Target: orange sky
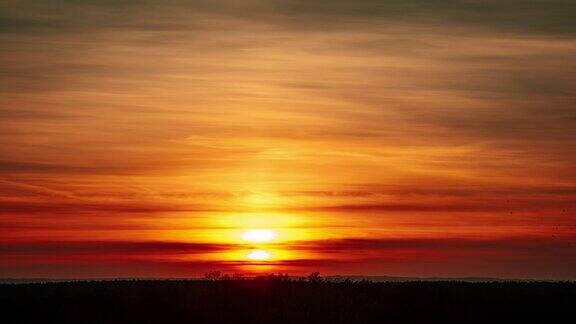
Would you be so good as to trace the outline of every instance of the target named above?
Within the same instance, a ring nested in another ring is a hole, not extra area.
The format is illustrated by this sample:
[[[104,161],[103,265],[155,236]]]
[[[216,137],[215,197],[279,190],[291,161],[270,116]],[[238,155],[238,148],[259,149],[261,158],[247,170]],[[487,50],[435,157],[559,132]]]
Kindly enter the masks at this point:
[[[434,6],[422,1],[300,1],[294,0],[138,1],[122,4],[112,1],[7,1],[0,4],[0,277],[57,277],[198,276],[209,270],[305,273],[416,276],[483,276],[558,279],[576,279],[576,168],[576,118],[574,106],[576,90],[576,27],[571,18],[576,10],[568,1],[448,1]],[[274,229],[277,238],[263,245],[242,241],[242,233],[251,229]],[[254,249],[268,250],[272,258],[261,263],[245,258]]]

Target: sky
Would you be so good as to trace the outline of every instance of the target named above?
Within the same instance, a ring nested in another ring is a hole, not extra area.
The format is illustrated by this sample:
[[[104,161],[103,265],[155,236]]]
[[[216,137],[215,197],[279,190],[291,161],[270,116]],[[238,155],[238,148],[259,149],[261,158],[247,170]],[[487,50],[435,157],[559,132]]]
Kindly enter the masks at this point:
[[[100,278],[117,277],[196,277],[213,270],[247,273],[280,272],[298,275],[309,273],[414,276],[576,279],[576,19],[576,3],[572,0],[134,0],[8,0],[0,2],[0,257],[0,277]],[[271,241],[257,242],[242,239],[247,230],[271,230]],[[249,258],[255,251],[264,257],[262,261]]]

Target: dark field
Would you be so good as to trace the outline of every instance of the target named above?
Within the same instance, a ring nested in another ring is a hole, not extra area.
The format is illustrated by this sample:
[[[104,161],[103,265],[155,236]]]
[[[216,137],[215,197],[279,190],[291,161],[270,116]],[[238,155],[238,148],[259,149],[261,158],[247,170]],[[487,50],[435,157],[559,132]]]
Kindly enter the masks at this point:
[[[315,282],[276,280],[159,281],[106,281],[45,283],[0,285],[0,323],[227,323],[576,323],[576,283],[520,282],[470,283],[460,282]]]

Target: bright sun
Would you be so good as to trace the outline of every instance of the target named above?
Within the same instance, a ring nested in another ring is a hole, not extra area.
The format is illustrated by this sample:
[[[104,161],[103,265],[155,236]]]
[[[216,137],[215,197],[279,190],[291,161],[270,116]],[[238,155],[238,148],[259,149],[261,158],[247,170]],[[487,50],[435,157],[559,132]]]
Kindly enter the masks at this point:
[[[252,260],[256,260],[259,261],[266,260],[270,259],[271,256],[269,252],[262,250],[252,250],[246,257]]]
[[[259,229],[257,230],[250,230],[243,233],[242,237],[245,241],[262,243],[260,242],[268,242],[276,238],[276,234],[275,232],[270,230]]]

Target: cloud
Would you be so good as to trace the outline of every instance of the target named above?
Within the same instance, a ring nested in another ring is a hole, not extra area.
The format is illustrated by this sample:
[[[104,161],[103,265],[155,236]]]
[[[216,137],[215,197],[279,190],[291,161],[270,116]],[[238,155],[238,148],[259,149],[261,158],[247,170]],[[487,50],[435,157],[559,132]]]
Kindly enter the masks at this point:
[[[414,24],[455,24],[476,26],[510,32],[526,32],[546,34],[572,34],[575,28],[572,17],[576,10],[571,0],[533,1],[511,0],[470,1],[462,0],[424,1],[420,0],[401,1],[351,0],[323,1],[284,0],[262,1],[245,1],[241,3],[229,0],[209,1],[200,0],[190,1],[125,1],[121,3],[110,1],[60,1],[58,6],[47,4],[41,1],[29,0],[27,1],[9,1],[4,4],[7,13],[12,13],[12,18],[4,17],[2,26],[5,31],[17,29],[45,29],[54,28],[64,21],[75,21],[74,28],[94,25],[144,29],[161,29],[176,24],[165,19],[138,19],[142,17],[150,18],[156,13],[156,18],[170,14],[176,16],[182,12],[191,15],[199,12],[204,15],[218,15],[229,18],[252,20],[289,24],[291,28],[314,27],[319,28],[349,26],[350,21],[387,22],[391,21],[395,22],[402,21]],[[25,19],[24,13],[37,19]],[[41,12],[49,12],[53,15],[40,15]],[[130,18],[122,20],[122,16]]]
[[[318,211],[351,212],[380,212],[384,211],[405,212],[473,212],[500,211],[506,208],[505,206],[499,206],[484,204],[476,204],[476,205],[464,203],[444,204],[392,204],[378,204],[374,203],[372,204],[342,205],[336,206],[326,206],[305,208],[305,210]]]
[[[350,0],[342,0],[332,1],[278,0],[277,5],[293,16],[302,16],[309,19],[297,20],[312,23],[315,18],[315,23],[319,25],[331,22],[335,25],[337,20],[354,20],[358,19],[380,21],[394,20],[426,25],[450,24],[482,27],[507,32],[533,33],[571,35],[576,27],[571,17],[575,13],[576,9],[570,0],[539,1],[524,1],[520,0],[504,1],[493,0],[487,1],[446,0],[436,1],[417,0],[401,1],[397,0],[391,1],[363,0],[358,1]]]
[[[222,209],[203,206],[197,206],[189,205],[185,206],[169,205],[158,203],[147,203],[140,201],[122,201],[100,202],[75,200],[77,201],[27,201],[23,202],[15,201],[0,201],[1,210],[0,215],[21,214],[32,215],[36,214],[53,215],[69,215],[90,214],[109,215],[115,218],[117,214],[126,213],[142,213],[147,214],[173,212],[185,212],[189,213],[196,212],[200,212],[221,211]]]
[[[61,242],[39,241],[4,244],[0,246],[0,273],[11,278],[16,274],[20,277],[55,277],[60,278],[165,276],[170,277],[194,277],[211,270],[221,270],[229,272],[245,272],[260,266],[267,271],[299,273],[321,270],[323,274],[346,273],[381,274],[412,276],[436,276],[440,273],[446,276],[476,276],[480,275],[497,277],[559,279],[573,277],[576,267],[573,258],[576,247],[576,242],[573,237],[551,239],[540,237],[510,237],[501,239],[479,239],[471,238],[437,239],[402,238],[384,239],[380,238],[372,239],[360,238],[317,240],[290,243],[284,246],[294,253],[314,253],[314,255],[262,263],[247,263],[241,260],[190,259],[191,256],[223,252],[236,249],[236,245],[150,241],[65,241]]]
[[[574,251],[576,248],[576,241],[574,237],[558,237],[553,240],[540,237],[513,237],[509,238],[490,239],[460,238],[410,238],[372,239],[352,238],[314,241],[291,244],[291,248],[306,250],[339,253],[349,253],[349,251],[363,250],[373,252],[413,250],[438,251],[469,250],[471,253],[485,251],[490,251],[507,253],[518,252],[529,253],[531,252],[536,253],[545,252],[549,253]]]
[[[122,256],[153,254],[187,254],[206,253],[231,249],[232,245],[220,244],[173,242],[151,241],[83,241],[73,242],[67,241],[65,242],[36,242],[4,244],[0,248],[0,254],[5,256],[10,255],[35,255],[37,256],[58,254],[63,256],[79,254],[96,255],[100,254]]]

